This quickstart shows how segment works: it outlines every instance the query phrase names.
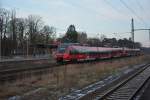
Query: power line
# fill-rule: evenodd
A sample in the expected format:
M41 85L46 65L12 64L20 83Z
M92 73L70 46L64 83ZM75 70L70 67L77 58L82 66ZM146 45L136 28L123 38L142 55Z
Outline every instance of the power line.
M143 24L145 24L146 27L148 27L147 23L145 23L145 21L139 16L138 15L134 10L130 7L122 0L119 1L122 3L128 10L129 8L129 11L135 15Z
M140 2L138 1L140 0L136 0L137 5L138 5L141 10L145 10L144 9Z
M143 19L139 16L137 14L134 10L130 7L122 0L120 0L120 1L125 7L129 9L129 11L135 15L144 25L145 23L145 26L148 26Z
M107 0L103 0L104 2L113 8L116 12L120 13L120 11Z
M123 13L119 13L122 11L118 9L112 4L112 3L107 0L103 0L104 2L112 8L117 12L120 14L122 14L122 16L126 15ZM131 17L129 15L126 16Z
M145 12L145 14L143 14L148 16L148 14L142 5L139 0L136 0L136 4L138 5L142 12Z

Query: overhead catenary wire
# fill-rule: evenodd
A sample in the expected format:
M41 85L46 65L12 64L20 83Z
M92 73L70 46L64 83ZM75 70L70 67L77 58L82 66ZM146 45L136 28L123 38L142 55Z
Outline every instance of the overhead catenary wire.
M145 13L146 14L143 14L148 16L149 15L144 8L139 0L135 0L136 2L136 3L141 11ZM142 13L141 15L143 15ZM149 27L148 26L148 28L149 28Z
M145 10L144 9L140 2L138 1L140 0L136 0L137 5L138 5L141 10Z
M119 10L107 0L103 0L104 2L112 8L117 12L120 13L120 10Z
M119 1L132 13L143 23L146 27L148 27L147 23L134 11L130 6L128 6L126 2L122 0Z
M102 0L113 9L118 13L122 15L122 16L127 15L125 16L131 17L127 14L123 13L120 12L122 11L115 6L108 0Z

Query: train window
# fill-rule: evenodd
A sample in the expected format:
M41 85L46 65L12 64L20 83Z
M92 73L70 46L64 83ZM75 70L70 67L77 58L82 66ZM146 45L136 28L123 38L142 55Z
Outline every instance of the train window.
M61 46L60 44L57 50L57 52L62 53L64 53L66 49L69 45L65 44L62 44Z
M65 48L58 48L58 50L56 50L60 53L64 53L65 52Z
M80 44L77 43L64 43L60 45L59 46L57 50L57 52L62 53L64 53L68 47L72 45L76 45L76 46Z

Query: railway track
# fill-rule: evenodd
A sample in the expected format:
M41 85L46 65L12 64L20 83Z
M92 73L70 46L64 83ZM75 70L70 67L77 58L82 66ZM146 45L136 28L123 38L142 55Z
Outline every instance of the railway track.
M1 70L0 73L0 84L2 84L6 82L14 81L18 79L22 79L26 77L30 77L32 75L36 75L40 74L39 75L46 72L51 69L55 67L57 67L61 66L55 63L51 63L53 64L49 64L39 65L32 66L28 67L30 66L20 68L16 68L16 67L10 69L9 67L9 69Z
M65 65L74 64L88 64L88 63L92 64L100 62L98 61L103 62L110 62L120 59L120 60L123 59L128 59L128 57L124 58L120 58L108 59L104 59L100 61L101 60L95 60L88 62L90 61L86 61L72 62L74 63L70 62L61 64L57 64L55 61L49 62L51 63L41 64L34 64L33 61L27 62L19 62L21 63L16 62L18 63L14 62L9 64L9 62L4 64L1 64L0 67L0 75L10 73L12 73L16 71L17 72L28 71L26 70L40 69L48 67L57 66Z
M47 62L53 63L54 61L55 60L45 59L40 59L42 60L39 59L37 60L26 60L22 61L24 60L18 61L13 61L9 62L11 61L5 62L0 62L0 71L6 70L10 69L8 70L15 68L13 69L18 68L22 68L22 66L26 65L27 68L29 65L34 65L39 62L40 64L40 62L43 63L49 63Z
M96 96L94 92L93 94L91 93L86 95L86 100L87 100L88 97L88 100L135 100L135 99L137 95L140 91L145 85L150 78L150 65L147 65L145 66L141 69L139 70L135 73L126 79L122 81L118 84L112 87L108 90L104 92L100 93L96 93ZM78 100L85 100L85 98L81 98Z
M99 62L99 59L98 61L94 61L88 62L89 61L75 63L71 63L59 64L53 62L53 63L42 64L38 64L34 65L34 64L23 63L21 64L17 63L16 66L14 63L13 65L9 64L7 65L9 65L8 67L5 63L5 66L1 67L0 72L0 84L8 81L17 80L17 77L27 76L32 74L33 73L41 73L45 72L45 70L56 67L59 67L63 65L74 64L83 64L88 63L92 64L93 62L93 64ZM126 58L119 58L109 59L101 60L101 62L110 62L120 59L128 59L128 57ZM6 65L6 69L5 67Z

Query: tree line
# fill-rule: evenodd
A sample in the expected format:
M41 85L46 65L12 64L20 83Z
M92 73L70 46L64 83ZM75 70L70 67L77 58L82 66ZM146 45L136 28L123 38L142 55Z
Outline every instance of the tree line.
M121 47L132 48L141 48L141 43L137 42L133 42L130 37L128 40L127 38L119 39L118 40L115 38L108 38L104 37L103 39L94 38L90 38L87 40L87 44L91 45L89 46L93 46L108 47L113 47L117 48Z
M81 33L77 32L74 25L70 25L68 28L68 29L64 37L61 38L61 42L67 42L65 43L71 42L75 43L77 42L81 44L85 44L90 46L94 46L107 47L117 47L115 48L119 47L134 48L141 48L141 44L138 42L133 42L130 37L128 40L127 38L119 39L118 40L115 38L107 38L105 35L101 34L100 38L99 36L96 38L87 38L87 34L84 32Z
M56 28L52 26L46 25L45 25L40 16L34 15L30 15L26 18L20 18L16 16L17 14L15 10L9 10L2 8L0 8L0 33L1 45L0 45L2 49L1 50L1 56L5 56L16 55L16 53L26 54L27 52L28 45L31 46L31 45L40 44L47 44L52 42L55 38ZM31 54L35 51L34 50L33 48L30 50L29 50Z

